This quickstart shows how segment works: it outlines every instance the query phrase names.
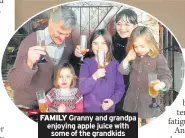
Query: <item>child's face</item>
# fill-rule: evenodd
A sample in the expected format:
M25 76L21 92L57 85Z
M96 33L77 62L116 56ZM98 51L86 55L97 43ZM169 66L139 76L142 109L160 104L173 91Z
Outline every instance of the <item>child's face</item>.
M125 18L127 17L125 17L121 19L116 23L116 30L120 37L122 38L126 38L130 37L131 34L133 30L134 29L138 26L136 25L135 25L131 23L129 23Z
M71 69L66 68L63 68L60 72L60 76L58 81L58 85L62 88L70 88L73 78L73 76L70 70Z
M149 51L150 50L146 41L143 37L138 37L133 44L134 44L134 49L137 54L141 56L142 56L146 55Z
M97 55L99 49L104 50L105 53L109 52L108 51L108 47L105 40L102 36L98 36L93 42L92 40L92 50L95 55Z

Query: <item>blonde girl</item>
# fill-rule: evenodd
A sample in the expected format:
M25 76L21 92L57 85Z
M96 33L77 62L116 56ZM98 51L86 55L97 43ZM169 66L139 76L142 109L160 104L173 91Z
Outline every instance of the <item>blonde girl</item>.
M58 67L55 73L54 78L54 88L50 90L46 96L46 100L48 105L48 111L51 112L83 112L83 99L81 94L78 89L79 88L75 88L76 84L76 77L75 72L73 68L69 63L65 63L64 65Z
M148 74L152 72L153 73L157 74L157 78L155 81L155 85L152 87L157 91L166 91L170 89L172 82L171 72L169 68L168 69L168 64L165 58L162 54L159 54L159 47L149 28L147 27L142 26L138 26L132 32L128 42L127 49L128 53L126 57L124 59L119 66L119 71L123 74L128 75L126 74L130 74L130 84L128 89L126 93L126 96L124 101L123 110L129 112L137 112L138 114L138 126L141 127L141 121L142 119L146 119L146 123L149 123L153 117L157 117L160 113L160 108L156 106L156 107L152 108L150 105L152 102L152 100L157 100L158 103L159 101L159 96L156 97L156 99L152 98L149 94L148 89Z

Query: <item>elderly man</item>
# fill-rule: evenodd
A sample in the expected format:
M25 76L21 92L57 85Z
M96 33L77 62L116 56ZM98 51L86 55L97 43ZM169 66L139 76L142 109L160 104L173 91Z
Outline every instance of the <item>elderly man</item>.
M51 13L50 18L48 25L44 30L40 30L36 32L34 32L29 35L21 42L17 56L14 66L10 70L8 76L8 80L12 89L14 90L14 103L17 105L23 105L28 107L33 108L37 107L36 92L40 90L45 90L46 92L50 90L53 86L53 77L54 69L57 65L61 65L66 62L70 61L70 59L75 57L73 54L75 49L74 45L69 37L72 31L72 29L76 24L76 16L72 10L66 7L62 6L56 9ZM45 48L38 46L37 41L42 36L45 43ZM45 62L40 62L40 57L44 57Z

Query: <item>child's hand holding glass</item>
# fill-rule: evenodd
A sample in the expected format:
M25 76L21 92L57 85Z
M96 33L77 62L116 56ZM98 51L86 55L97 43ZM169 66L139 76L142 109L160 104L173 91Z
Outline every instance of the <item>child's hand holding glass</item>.
M101 105L103 110L105 111L112 107L114 103L111 99L105 99L104 101L103 99L102 105Z
M151 84L155 84L153 85L153 89L157 91L161 90L165 88L165 83L159 80L154 80L156 81L151 81Z
M156 98L158 95L160 91L161 90L165 88L165 83L157 79L157 74L153 72L149 72L148 75L149 90L149 94L152 98L152 103L148 106L151 108L156 108L160 107L156 102Z
M100 68L91 76L96 80L105 76L106 70L104 68Z

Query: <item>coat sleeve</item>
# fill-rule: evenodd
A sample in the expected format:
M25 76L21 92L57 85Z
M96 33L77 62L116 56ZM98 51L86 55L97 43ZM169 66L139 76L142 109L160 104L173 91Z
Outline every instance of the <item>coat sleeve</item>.
M171 72L168 66L167 60L165 58L162 54L159 54L158 58L157 56L157 71L158 79L163 82L165 83L165 89L166 91L169 90L172 85L172 81L173 81L171 74Z
M33 37L34 34L30 34L32 35L27 36L21 43L19 47L19 50L13 67L9 70L8 75L8 80L10 85L12 89L17 91L22 90L27 87L30 83L32 79L33 75L34 76L38 69L38 67L36 64L32 69L28 67L27 63L27 59L28 49L31 47L29 42L30 42Z
M88 65L88 61L86 60L83 61L85 62L81 65L80 72L80 77L79 77L80 79L79 84L79 88L82 95L84 95L90 93L91 93L91 92L94 87L96 83L96 80L93 79L92 74L90 74L90 70Z
M117 67L116 76L116 82L114 91L115 91L112 97L110 98L113 100L114 104L117 104L121 99L125 91L125 87L124 83L123 76L118 70L118 68L119 64L117 63L116 69Z
M124 75L128 75L129 74L131 69L130 64L131 63L127 64L123 64L125 63L123 62L124 60L120 63L120 64L118 68L119 72Z

